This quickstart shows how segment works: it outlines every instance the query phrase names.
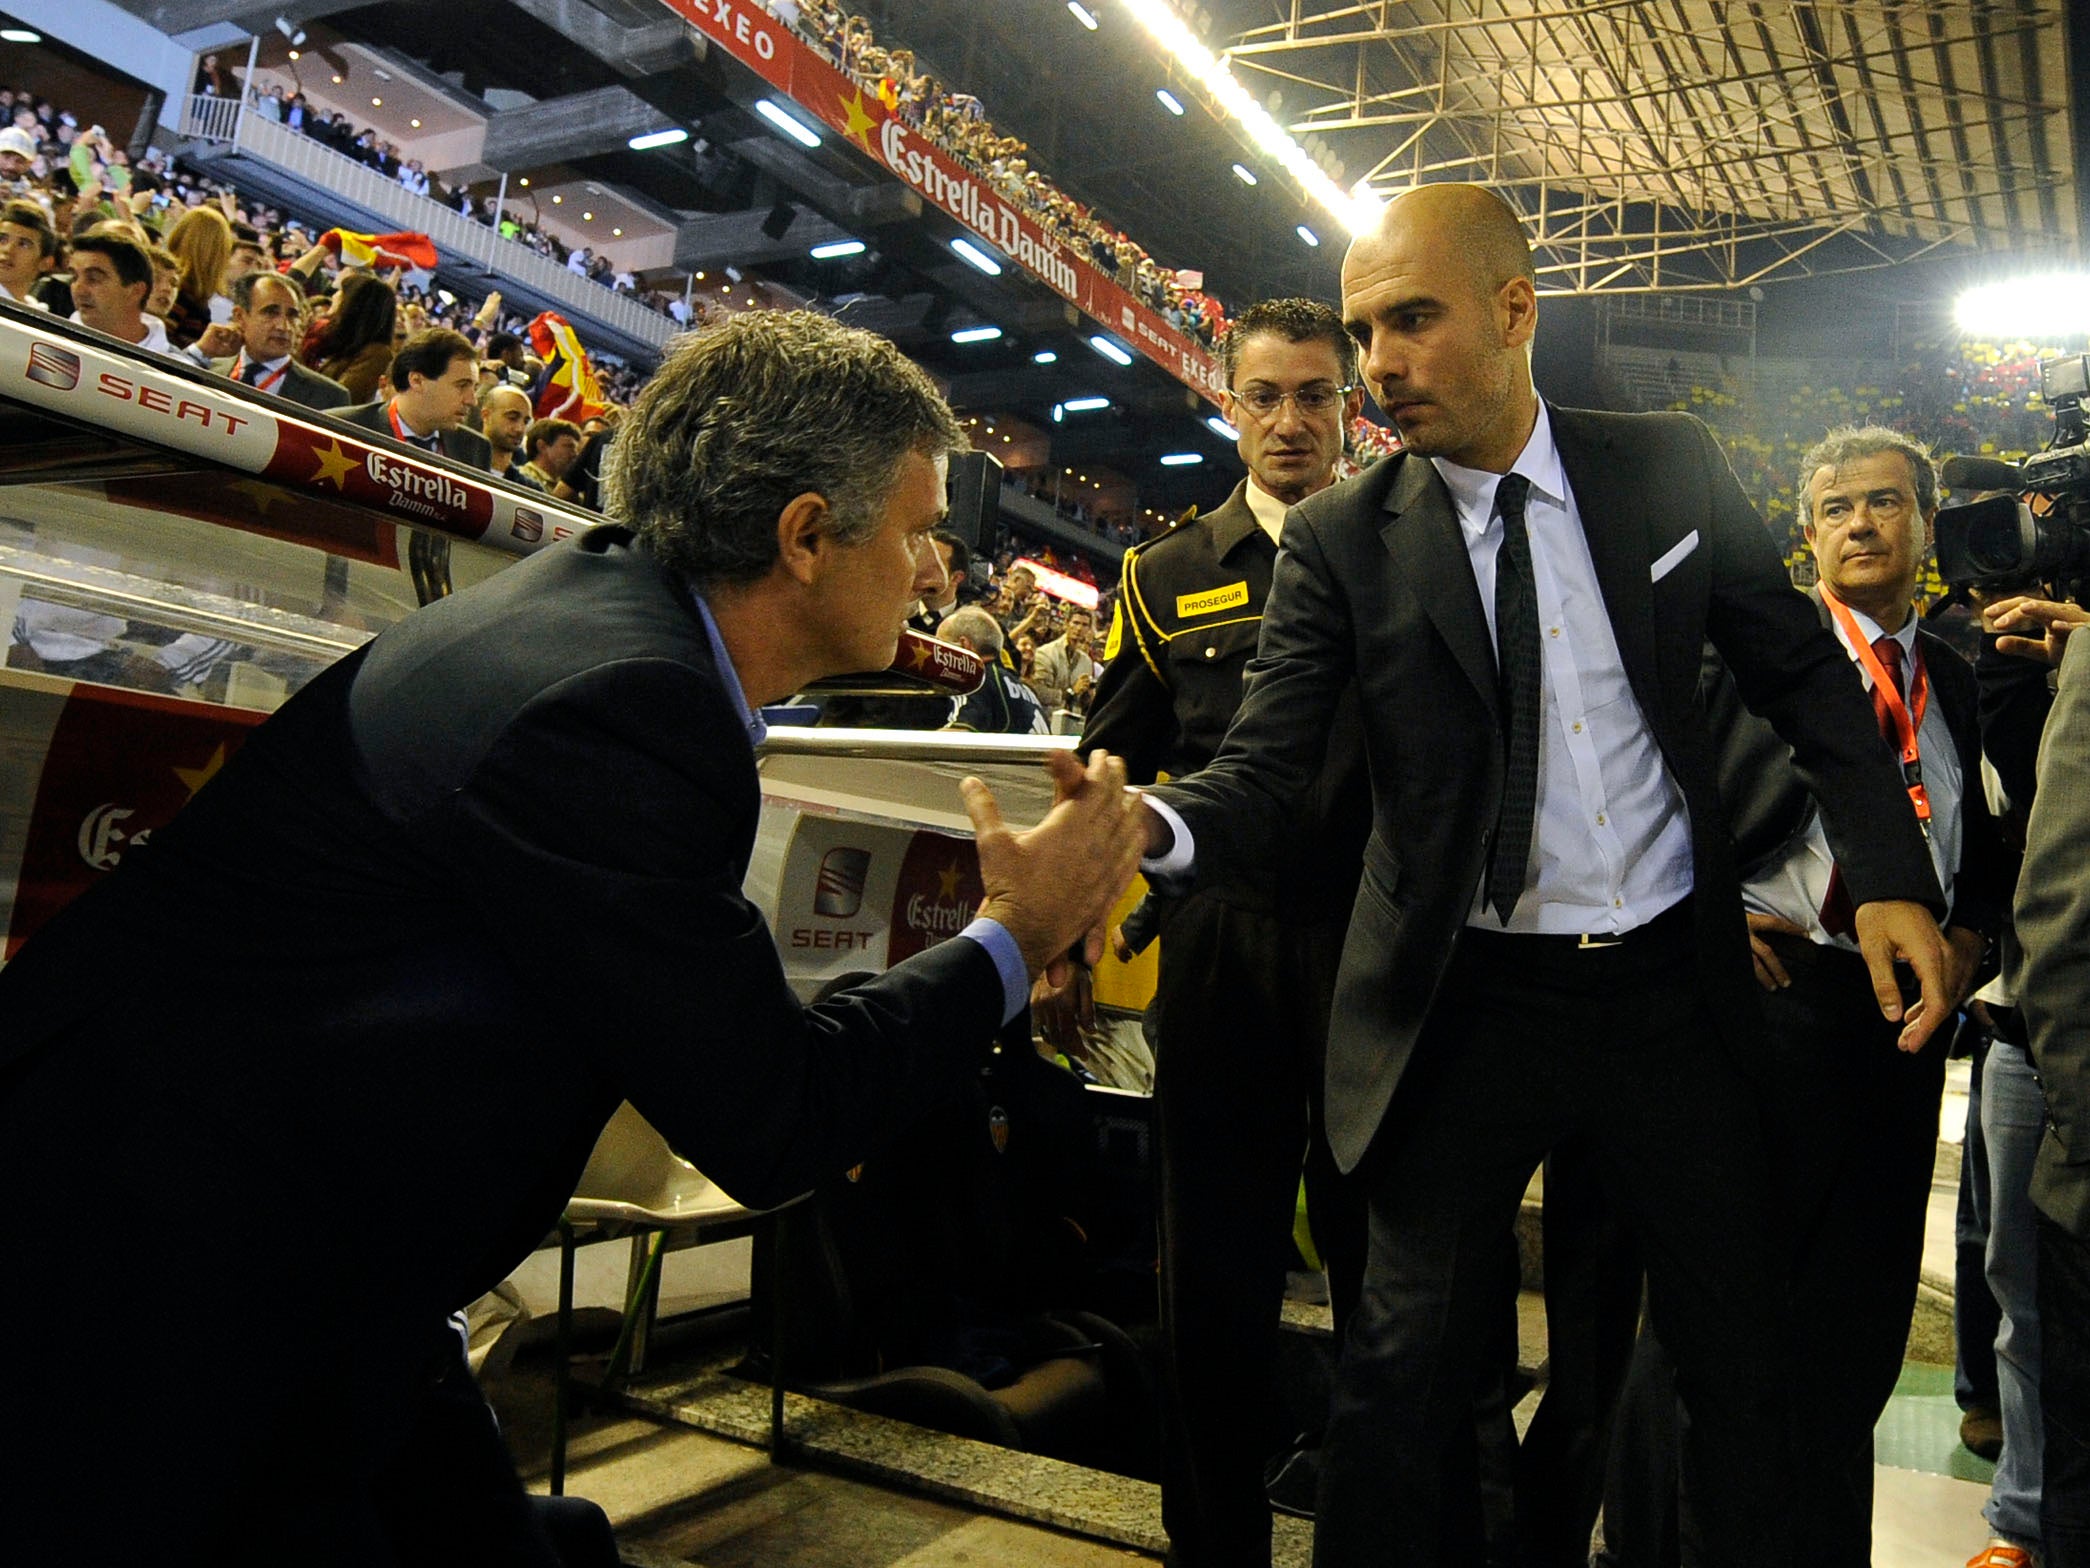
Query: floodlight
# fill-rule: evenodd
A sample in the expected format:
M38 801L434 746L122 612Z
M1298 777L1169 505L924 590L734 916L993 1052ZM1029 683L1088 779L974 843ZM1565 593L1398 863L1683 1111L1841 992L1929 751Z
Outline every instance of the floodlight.
M781 133L808 149L816 149L822 144L819 135L768 98L756 100L751 107Z
M1133 363L1131 354L1110 338L1102 334L1093 334L1086 340L1095 352L1121 366L1128 367Z

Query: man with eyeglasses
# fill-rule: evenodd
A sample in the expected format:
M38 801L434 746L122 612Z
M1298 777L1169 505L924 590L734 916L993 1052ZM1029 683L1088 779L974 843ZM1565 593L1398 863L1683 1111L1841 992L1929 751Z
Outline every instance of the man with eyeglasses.
M1158 929L1163 939L1154 1012L1161 1170L1162 1303L1167 1355L1162 1503L1173 1565L1269 1565L1271 1518L1263 1481L1267 1459L1291 1436L1273 1401L1280 1312L1303 1162L1314 1245L1327 1265L1338 1338L1356 1300L1364 1252L1363 1206L1338 1175L1321 1129L1322 1058L1334 976L1369 821L1369 792L1354 708L1329 728L1326 761L1286 875L1264 886L1222 888L1141 906L1117 940L1124 955ZM1239 704L1288 508L1334 483L1348 425L1362 407L1353 350L1336 310L1316 300L1284 299L1260 302L1240 315L1219 349L1229 388L1222 401L1249 473L1220 507L1127 554L1103 672L1080 748L1122 755L1135 782L1193 772L1211 759Z

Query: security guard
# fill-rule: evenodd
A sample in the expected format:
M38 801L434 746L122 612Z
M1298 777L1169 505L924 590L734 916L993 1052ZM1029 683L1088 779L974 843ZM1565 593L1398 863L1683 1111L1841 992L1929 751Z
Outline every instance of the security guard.
M1168 1359L1162 1502L1172 1565L1268 1568L1271 1524L1264 1486L1266 1460L1283 1439L1274 1397L1280 1310L1303 1160L1313 1238L1328 1268L1339 1338L1361 1278L1365 1241L1363 1201L1337 1173L1320 1129L1323 1054L1334 976L1370 824L1370 797L1353 703L1329 736L1328 758L1288 876L1280 886L1215 889L1180 900L1150 900L1126 922L1125 943L1142 946L1156 924L1164 938L1154 1012L1161 1167L1162 1309ZM1336 310L1321 302L1293 299L1260 302L1239 316L1220 348L1229 388L1222 401L1250 476L1209 516L1189 515L1164 536L1127 554L1103 672L1081 745L1122 755L1135 783L1195 771L1211 760L1239 704L1288 507L1334 482L1347 428L1362 408L1352 346Z

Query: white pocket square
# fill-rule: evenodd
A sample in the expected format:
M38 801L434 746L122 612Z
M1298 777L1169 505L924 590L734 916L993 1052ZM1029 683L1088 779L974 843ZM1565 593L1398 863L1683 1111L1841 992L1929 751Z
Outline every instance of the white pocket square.
M1700 540L1699 532L1694 529L1651 564L1650 572L1651 582L1659 582L1672 571L1698 547Z

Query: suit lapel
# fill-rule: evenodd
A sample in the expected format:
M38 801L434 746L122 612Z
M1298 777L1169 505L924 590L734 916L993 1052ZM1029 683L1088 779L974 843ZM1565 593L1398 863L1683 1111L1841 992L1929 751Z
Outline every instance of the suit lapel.
M1581 521L1601 592L1630 685L1651 724L1659 713L1658 664L1649 563L1655 558L1649 543L1650 497L1633 489L1635 476L1621 472L1608 455L1609 440L1593 422L1549 404L1554 439Z
M1381 529L1381 538L1399 562L1430 617L1495 720L1499 721L1495 654L1463 535L1449 494L1433 466L1425 459L1411 456L1393 459L1401 464L1384 504L1390 516Z

